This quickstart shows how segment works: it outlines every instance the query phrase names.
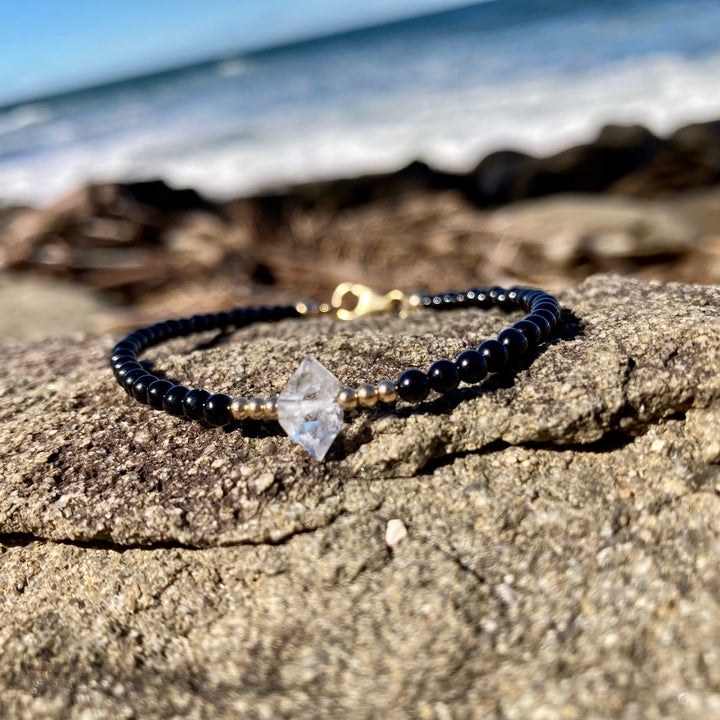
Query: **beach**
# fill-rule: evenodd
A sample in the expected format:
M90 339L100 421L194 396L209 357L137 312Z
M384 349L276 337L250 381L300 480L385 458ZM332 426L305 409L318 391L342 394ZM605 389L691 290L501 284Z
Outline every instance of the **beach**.
M19 98L0 107L0 640L0 716L4 718L322 718L584 720L720 717L720 442L720 104L715 91L720 63L720 4L703 0L631 0L594 3L498 0L421 18L234 54L52 95ZM346 282L422 296L350 322L315 307ZM272 419L295 401L294 426Z

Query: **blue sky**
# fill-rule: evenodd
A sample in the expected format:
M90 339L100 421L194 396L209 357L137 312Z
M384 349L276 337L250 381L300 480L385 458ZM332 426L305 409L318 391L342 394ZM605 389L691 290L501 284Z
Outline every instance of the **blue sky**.
M353 3L334 0L77 0L8 0L0 12L0 103L169 66L243 48L252 48L284 41L467 4L461 0L359 0Z

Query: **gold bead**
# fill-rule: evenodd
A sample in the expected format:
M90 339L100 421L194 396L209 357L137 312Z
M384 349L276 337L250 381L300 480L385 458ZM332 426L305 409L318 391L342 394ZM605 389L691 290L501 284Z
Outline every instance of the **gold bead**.
M357 393L359 404L364 407L373 407L378 401L378 390L373 384L364 384L358 388Z
M320 312L318 304L312 301L301 301L295 306L298 313L303 316L311 316L316 315Z
M247 408L248 402L247 398L243 397L239 397L232 400L230 407L231 414L235 420L242 420L248 418L248 412Z
M251 419L258 420L264 418L264 408L265 400L261 398L253 398L248 402L247 407L248 415Z
M265 418L269 420L278 420L278 415L277 406L278 398L274 396L266 401L263 406L264 414Z
M387 380L383 380L377 385L379 401L383 403L391 403L397 400L397 390L394 382Z
M341 408L347 411L355 409L358 404L358 399L356 391L351 388L344 388L339 393L337 397L337 401Z

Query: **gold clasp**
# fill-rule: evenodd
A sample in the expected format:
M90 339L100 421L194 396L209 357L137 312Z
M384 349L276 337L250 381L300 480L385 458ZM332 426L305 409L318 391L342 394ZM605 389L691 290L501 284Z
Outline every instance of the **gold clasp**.
M402 314L407 304L407 297L401 290L393 290L383 295L362 284L346 282L337 286L332 296L331 305L336 311L337 317L342 320L350 320L367 315L396 311L398 314Z

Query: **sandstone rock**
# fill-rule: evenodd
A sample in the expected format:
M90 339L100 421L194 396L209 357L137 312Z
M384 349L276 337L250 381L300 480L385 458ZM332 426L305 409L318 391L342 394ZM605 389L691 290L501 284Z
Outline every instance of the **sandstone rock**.
M650 286L611 277L597 277L562 295L564 330L531 364L417 407L354 413L324 463L317 463L277 429L245 423L238 429L206 429L132 403L122 394L105 366L113 338L49 339L42 344L2 340L0 378L0 693L4 717L506 717L511 718L710 717L720 713L720 549L720 473L713 444L720 399L720 288L682 285ZM167 375L216 390L268 394L282 387L298 362L310 352L350 384L456 353L508 324L505 315L469 310L452 313L420 313L405 320L379 317L345 325L323 319L254 326L203 350L196 339L177 340L148 354ZM387 522L400 517L411 532L391 549L386 542Z
M490 217L486 226L490 232L533 247L535 254L544 255L549 263L571 268L589 260L606 269L619 260L632 260L640 264L656 257L669 258L682 256L691 250L698 234L694 226L679 214L648 202L601 196L571 195L518 203L496 211Z

